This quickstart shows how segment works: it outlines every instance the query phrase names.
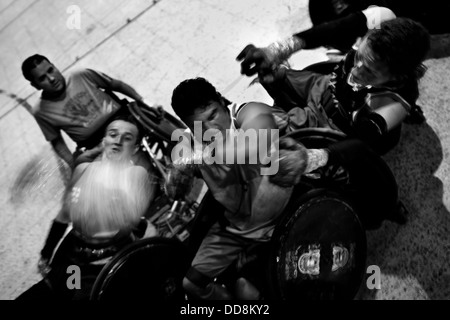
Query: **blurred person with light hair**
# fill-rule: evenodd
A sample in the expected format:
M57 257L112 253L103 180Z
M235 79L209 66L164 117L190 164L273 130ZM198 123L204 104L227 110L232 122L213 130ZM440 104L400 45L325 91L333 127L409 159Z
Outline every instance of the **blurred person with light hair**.
M140 126L132 116L121 116L114 119L107 127L101 146L92 150L89 159L78 164L74 170L71 181L63 200L63 206L51 227L39 262L39 270L45 278L18 298L21 299L85 299L89 297L92 282L108 259L126 245L139 238L156 235L154 227L143 218L153 198L155 190L147 170L133 162L133 155L139 150L142 133ZM66 286L67 275L66 270L71 264L81 267L82 285L81 290L68 290ZM59 247L55 249L71 224L72 228Z

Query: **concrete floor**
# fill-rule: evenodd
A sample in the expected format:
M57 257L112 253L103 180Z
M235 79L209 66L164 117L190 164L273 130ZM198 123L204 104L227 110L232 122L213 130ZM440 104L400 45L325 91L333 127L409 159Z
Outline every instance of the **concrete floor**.
M162 0L158 1L138 0L51 1L35 0L0 0L0 67L4 75L0 79L0 182L0 299L13 299L41 278L35 269L39 254L51 222L59 209L63 183L57 160L32 117L27 111L27 102L33 104L38 95L21 76L20 67L22 61L32 53L46 54L64 73L76 67L91 67L133 85L149 103L160 103L171 113L170 99L173 88L184 79L199 76L207 78L230 99L236 101L256 100L271 103L270 97L258 86L247 87L251 79L239 76L239 64L233 59L248 42L260 46L310 27L306 0ZM386 157L398 180L401 196L410 211L410 221L402 227L387 222L377 231L368 233L368 265L379 265L382 274L380 290L369 290L363 285L356 299L369 300L394 299L450 299L450 183L449 154L450 150L449 109L450 40L447 35L434 38L434 49L426 63L429 69L421 84L420 103L428 120L424 125L405 125L401 145ZM299 68L326 58L324 48L301 52L292 58L292 65ZM71 15L67 10L71 4L76 4L81 12L80 29L69 29L66 24Z

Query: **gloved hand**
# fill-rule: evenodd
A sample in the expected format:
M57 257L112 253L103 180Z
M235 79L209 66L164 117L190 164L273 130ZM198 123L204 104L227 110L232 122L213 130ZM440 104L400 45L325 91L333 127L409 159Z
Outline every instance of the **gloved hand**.
M291 36L283 40L275 42L264 48L258 48L251 44L246 46L237 57L236 60L241 61L241 74L251 76L257 73L261 83L271 83L277 78L277 74L279 69L278 66L287 60L293 53L302 49L306 45L302 39L295 36Z
M301 176L306 170L308 162L308 156L307 149L301 144L289 137L284 137L279 139L279 166L278 173L269 177L269 181L282 187L289 187L297 184L300 182Z
M249 44L240 52L236 59L241 62L241 74L244 74L248 76L251 76L258 73L260 77L270 74L275 70L279 62L277 57L275 53L267 48L256 48L253 44Z

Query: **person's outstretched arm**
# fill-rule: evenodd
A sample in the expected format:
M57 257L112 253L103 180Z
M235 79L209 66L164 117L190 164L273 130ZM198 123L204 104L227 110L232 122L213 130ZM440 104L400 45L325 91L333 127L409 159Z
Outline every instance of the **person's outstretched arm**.
M108 91L113 91L121 93L137 101L143 102L143 98L133 87L126 83L120 80L113 78L106 74L102 72L91 69L82 69L78 71L91 81L98 87Z
M111 89L114 91L119 92L137 101L143 102L143 97L131 86L124 82L120 80L114 79L112 79L111 85Z
M303 49L311 49L326 45L335 46L339 46L343 43L347 43L365 35L367 30L379 27L383 21L394 19L395 15L390 9L382 7L372 6L365 10L353 13L342 18L329 22L324 23L302 32L297 33L286 39L275 42L268 46L263 48L258 48L251 44L246 46L237 57L237 61L241 61L241 73L248 76L251 76L257 73L266 82L271 80L263 78L269 77L273 70L282 62L286 60L294 53Z

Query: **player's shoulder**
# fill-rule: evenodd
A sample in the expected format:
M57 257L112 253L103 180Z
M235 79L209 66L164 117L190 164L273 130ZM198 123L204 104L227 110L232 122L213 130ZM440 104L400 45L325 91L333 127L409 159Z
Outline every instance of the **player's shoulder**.
M71 78L80 78L85 77L83 78L89 77L98 73L98 72L92 69L80 67L76 67L78 68L71 69L68 74L68 77Z
M271 107L268 105L264 103L255 101L250 101L239 106L236 111L235 113L235 117L237 118L244 119L248 117L254 117L255 115L266 114L271 114Z

